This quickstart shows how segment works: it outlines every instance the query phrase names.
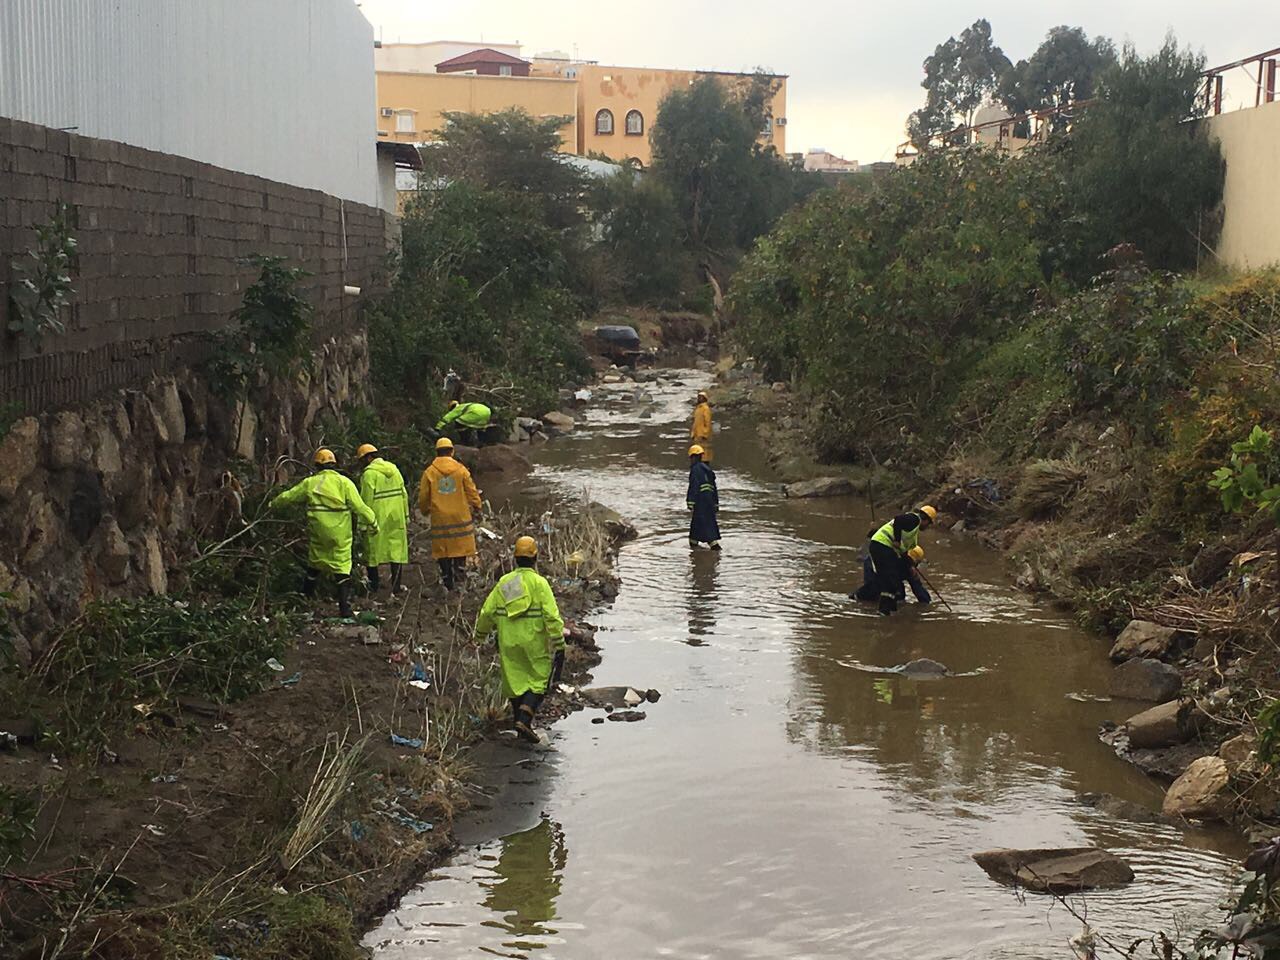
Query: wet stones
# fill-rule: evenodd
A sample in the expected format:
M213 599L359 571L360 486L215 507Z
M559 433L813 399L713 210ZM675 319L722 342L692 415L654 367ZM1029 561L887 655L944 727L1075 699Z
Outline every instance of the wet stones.
M1119 663L1138 658L1163 660L1178 653L1183 645L1180 631L1147 621L1133 620L1125 628L1118 637L1110 652L1110 656L1113 661Z
M1131 659L1114 669L1110 684L1111 697L1162 703L1174 699L1182 688L1182 676L1174 666L1155 660L1143 659Z
M1229 774L1226 761L1218 756L1207 756L1194 761L1170 787L1166 794L1162 808L1165 815L1199 819L1223 819L1227 811Z
M552 411L542 416L541 421L547 431L553 435L566 435L573 432L576 421L571 415L556 411Z
M793 499L805 499L843 496L852 495L855 491L854 484L849 479L840 477L825 477L784 485L783 492L785 497Z
M1019 850L1011 849L996 849L973 854L972 858L992 879L1003 884L1037 892L1068 893L1094 889L1110 889L1125 885L1134 879L1133 870L1126 861L1104 849L1093 847Z
M1124 725L1131 748L1161 748L1183 743L1191 739L1195 735L1197 713L1193 704L1188 701L1172 700L1148 709L1130 718Z
M646 713L642 710L624 710L611 712L606 719L613 722L636 722L646 719Z

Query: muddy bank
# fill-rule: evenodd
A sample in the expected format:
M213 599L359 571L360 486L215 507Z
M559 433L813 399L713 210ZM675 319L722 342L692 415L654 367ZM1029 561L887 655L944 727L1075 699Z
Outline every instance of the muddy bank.
M36 797L25 821L21 855L0 870L0 941L10 956L156 957L225 955L239 957L354 956L357 933L387 911L401 895L454 848L452 823L476 801L477 746L500 734L508 707L497 692L495 652L470 640L476 611L495 578L510 566L509 544L518 532L540 529L539 508L505 506L505 490L518 486L520 457L489 449L473 466L495 509L481 522L495 537L479 537L480 557L461 596L443 596L424 530L414 527L403 597L358 597L359 623L347 625L321 619L336 612L329 599L277 657L261 664L262 691L226 706L211 699L159 696L124 707L135 715L129 729L114 730L94 756L49 751L59 706L35 692L0 711L0 726L15 735L0 752L0 801ZM565 681L580 686L601 657L586 617L617 595L613 556L628 527L619 518L562 502L554 508L556 550L541 561L571 626ZM542 711L547 722L577 706L554 694Z
M1117 484L1110 466L1089 471L1064 463L1013 464L961 455L940 462L875 462L824 464L814 459L807 437L813 422L807 403L784 383L765 383L751 365L727 358L718 365L718 387L713 398L719 412L747 414L754 420L782 495L805 497L858 493L882 516L927 500L941 510L939 534L973 539L1001 553L1016 586L1075 615L1108 651L1115 670L1106 695L1129 710L1127 718L1102 725L1097 736L1156 783L1164 796L1161 815L1193 822L1228 822L1253 841L1272 837L1280 824L1280 790L1258 753L1259 734L1250 718L1276 685L1275 630L1276 536L1258 523L1205 545L1189 566L1172 545L1155 536L1144 542L1117 542L1101 517L1107 495ZM1093 439L1104 460L1110 450L1122 472L1123 431L1112 429ZM1146 582L1125 583L1126 571Z

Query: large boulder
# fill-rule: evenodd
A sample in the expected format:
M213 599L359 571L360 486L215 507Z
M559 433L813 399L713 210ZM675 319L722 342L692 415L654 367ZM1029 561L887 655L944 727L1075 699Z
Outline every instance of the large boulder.
M1225 761L1229 774L1256 772L1258 764L1256 752L1257 742L1256 738L1250 734L1241 734L1223 742L1219 748L1218 755Z
M1113 698L1140 700L1162 703L1176 698L1182 686L1182 674L1173 666L1156 660L1142 659L1133 659L1119 665L1113 672L1110 684L1110 693Z
M544 415L541 419L542 423L550 433L562 435L572 433L575 427L575 419L570 415L555 410Z
M532 464L523 454L510 445L498 444L477 449L468 461L474 472L483 477L490 477L500 475L510 478L524 476L532 472Z
M1111 659L1117 663L1136 658L1165 659L1179 651L1181 647L1179 631L1147 621L1133 620L1128 624L1117 638L1110 652Z
M1162 809L1165 815L1201 819L1223 819L1227 814L1229 774L1226 761L1218 756L1207 756L1194 761L1186 770L1169 788L1164 799Z
M50 466L56 469L69 469L88 461L90 450L86 441L84 420L74 411L59 411L50 419L48 427L48 450Z
M1160 748L1186 742L1195 734L1197 713L1192 703L1175 699L1145 710L1126 721L1124 725L1132 748Z
M972 854L973 859L992 879L1004 884L1038 892L1067 893L1093 889L1107 889L1122 886L1134 880L1134 872L1126 861L1106 850L1094 847L1020 850L998 849Z
M638 536L638 532L634 525L627 521L616 511L597 502L592 502L585 508L588 516L603 527L610 540L616 542L623 542L633 540Z
M855 490L853 483L849 479L840 477L825 477L784 485L783 490L784 496L795 499L819 498L851 495Z

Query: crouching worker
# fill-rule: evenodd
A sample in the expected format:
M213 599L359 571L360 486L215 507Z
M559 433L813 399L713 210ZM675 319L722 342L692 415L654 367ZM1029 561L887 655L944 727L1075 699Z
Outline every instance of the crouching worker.
M308 537L308 564L303 584L303 595L313 597L321 572L332 574L336 578L340 615L348 618L352 616L352 515L356 517L361 525L376 532L378 527L375 515L362 499L353 482L338 471L335 455L328 449L320 448L314 456L315 473L272 499L271 508L302 502L306 506Z
M535 569L538 547L533 537L523 536L515 542L514 553L516 569L502 577L490 592L479 613L474 634L479 641L496 629L504 695L510 700L515 728L521 738L531 742L539 742L533 727L534 717L550 686L558 682L563 666L565 653L564 626L550 585Z
M895 578L896 602L901 603L905 601L906 586L910 586L912 593L919 604L930 604L932 598L921 579L917 568L924 558L924 548L917 546L909 551L907 556L898 561L899 570ZM849 597L862 602L878 602L880 592L879 583L869 551L863 561L863 585Z
M897 516L869 534L868 552L880 615L889 615L896 611L907 565L914 571L914 562L911 553L919 547L919 533L931 526L937 514L933 507L926 505L915 511Z

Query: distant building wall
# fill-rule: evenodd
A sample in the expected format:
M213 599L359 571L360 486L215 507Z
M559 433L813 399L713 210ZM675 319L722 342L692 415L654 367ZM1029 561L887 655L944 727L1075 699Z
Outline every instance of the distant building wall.
M310 190L120 143L79 136L0 117L0 299L0 407L15 402L28 414L91 400L100 393L185 369L209 357L209 333L226 327L258 271L242 261L249 254L277 255L310 273L303 288L316 309L317 336L361 330L354 298L343 294L344 285L360 286L365 296L378 291L386 255L394 240L395 221L383 211ZM60 201L68 205L77 251L71 273L75 294L63 318L67 331L45 336L39 346L6 333L11 262L23 258L35 243L35 228L49 220Z
M379 72L377 76L378 134L380 138L410 142L431 140L442 125L444 112L489 113L519 107L538 117L564 116L570 119L561 132L564 152L574 152L578 141L577 118L577 86L573 81L547 78L493 77L471 75Z
M494 43L451 41L435 41L423 43L382 43L374 52L375 70L396 73L435 73L437 64L480 49L491 49L516 57L521 57L521 45L517 43Z
M0 115L193 159L371 205L377 202L376 163L369 116L374 103L373 30L352 0L4 0L0 5Z
M652 159L649 137L661 100L674 89L685 89L703 73L696 71L620 67L581 63L571 65L580 88L578 124L578 153L586 155L597 152L617 161L634 156L647 166ZM779 88L772 101L772 116L768 129L761 133L761 141L774 147L781 156L786 154L786 78L779 77ZM713 74L732 86L751 81L750 74ZM599 132L600 112L607 110L612 117L612 133ZM627 118L633 114L639 117L640 123L629 128ZM534 71L549 69L548 64L535 62Z
M1208 130L1220 141L1226 164L1226 177L1224 193L1224 222L1216 254L1228 265L1242 270L1280 264L1280 100L1253 108L1240 110L1206 119Z

